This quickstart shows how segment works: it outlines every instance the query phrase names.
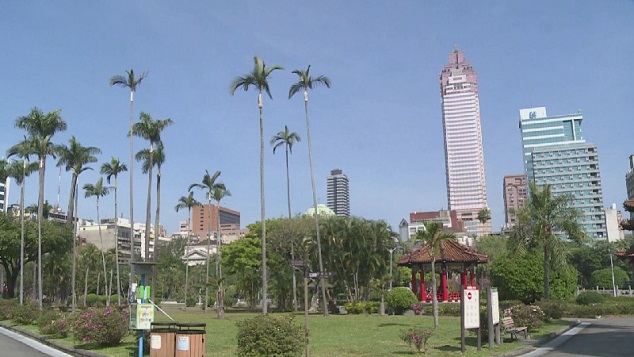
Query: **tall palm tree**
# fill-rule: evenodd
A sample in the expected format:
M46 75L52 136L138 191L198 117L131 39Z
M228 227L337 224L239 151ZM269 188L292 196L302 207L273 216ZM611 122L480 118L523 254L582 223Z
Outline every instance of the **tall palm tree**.
M431 259L431 269L432 291L432 305L434 321L434 327L437 328L439 324L438 321L438 307L437 292L435 270L435 264L437 256L441 254L441 244L443 240L452 239L455 237L453 233L443 231L442 223L438 222L429 222L424 224L425 230L416 232L415 240L424 242L424 244L429 245L429 252Z
M133 178L133 162L134 158L133 139L132 130L133 132L134 95L138 87L147 76L147 72L143 72L139 77L135 76L133 69L126 70L126 75L116 75L112 77L109 82L110 86L117 86L130 89L129 134L130 141L129 146L129 154L130 176L129 182L130 190L129 194L130 222L130 237L131 241L130 256L130 267L129 286L132 286L133 272L132 265L135 259L134 253L135 247L134 221Z
M295 94L300 91L303 91L304 97L304 105L306 122L308 146L309 159L314 208L317 214L317 201L314 176L312 153L312 146L310 133L309 116L308 106L309 102L309 98L308 93L309 89L323 85L330 89L331 82L328 77L321 75L313 78L310 74L310 64L306 71L300 70L293 71L293 73L298 75L298 81L289 88L289 99ZM321 243L319 227L319 214L314 215L316 229L316 233L319 267L320 273L323 272L323 265L321 247ZM320 279L323 305L324 316L328 314L325 286L322 279Z
M86 147L81 145L76 139L75 136L71 136L68 146L63 145L59 147L57 167L65 166L66 171L72 171L72 174L70 190L70 195L67 214L67 224L74 222L73 218L74 206L75 187L77 183L78 177L81 173L87 170L91 170L93 169L85 165L97 162L97 158L93 155L101 154L101 150L99 148L90 146Z
M154 164L157 168L156 182L157 192L156 196L157 198L156 203L155 226L155 242L153 258L154 262L157 263L159 251L158 246L159 240L160 209L161 187L161 167L165 160L164 147L162 141L158 141L156 149L152 155L149 149L144 149L137 153L136 157L137 161L143 161L142 172L147 174L149 171L150 159L152 159ZM156 266L154 266L152 280L154 284L157 278L156 274L157 272ZM153 302L155 299L155 294L156 288L151 291Z
M13 178L20 187L20 214L21 228L20 251L20 290L19 294L20 298L20 305L23 305L24 299L24 281L23 277L24 263L24 241L25 229L24 225L25 209L24 205L25 185L25 177L38 170L38 163L34 162L28 162L30 149L29 146L29 142L24 141L9 148L9 152L13 155L16 155L22 159L22 161L13 161L6 167L7 173L10 178Z
M222 275L221 254L221 246L222 242L221 237L220 214L220 202L224 197L231 196L230 191L226 189L225 184L219 184L214 187L212 194L212 198L217 202L217 249L216 272L218 277L217 312L217 319L224 319L224 295Z
M254 56L254 66L251 72L243 76L239 76L234 79L230 86L230 92L232 96L239 87L246 91L251 87L255 87L258 92L259 123L260 131L260 169L261 215L262 256L262 313L267 315L267 300L267 291L268 287L267 280L266 253L266 235L265 212L264 175L264 137L263 114L263 102L262 93L265 92L272 101L268 80L270 75L273 71L282 69L284 68L276 64L268 68L260 57Z
M287 126L285 124L285 130L277 133L271 140L271 145L273 145L273 153L275 154L276 149L284 144L285 149L286 169L288 217L290 221L292 218L291 204L290 195L290 185L289 162L289 151L292 155L292 148L295 143L301 141L300 136L295 132L290 132ZM293 269L292 283L293 303L294 310L296 313L298 309L297 304L296 278L295 272ZM294 260L294 243L291 238L291 259Z
M155 145L161 142L161 133L166 127L172 124L172 119L159 119L155 120L147 113L141 111L140 118L140 122L134 124L132 130L132 134L143 138L149 141L150 144L149 149L148 171L148 187L146 211L145 247L145 260L148 261L150 256L149 250L150 236L151 214L151 200L152 178L152 171L154 164L154 157ZM158 231L158 226L154 228Z
M565 243L561 236L566 235L570 240L581 241L587 238L579 221L580 212L572 206L572 197L568 195L554 195L551 191L551 187L547 184L540 188L532 182L529 185L529 197L518 213L518 225L512 230L512 241L521 243L524 247L538 247L543 250L544 258L544 300L550 300L550 272L553 267L565 265L568 254Z
M111 178L114 177L114 191L115 201L114 205L115 227L115 249L116 271L117 290L118 304L121 305L120 276L119 258L118 241L118 219L118 175L122 172L126 172L128 167L116 157L112 156L110 162L103 163L100 170L101 175L106 175L107 184L111 184Z
M41 225L44 214L44 184L46 163L46 159L49 155L55 157L58 147L50 141L55 134L66 130L67 126L66 122L60 117L60 110L55 110L45 114L38 108L33 108L30 113L26 116L19 117L15 122L15 126L26 131L28 135L30 153L38 157L39 169L38 219L38 258L37 262L38 298L39 308L42 309L42 276Z
M188 196L182 196L175 207L176 213L181 209L188 208L188 223L187 248L191 243L191 233L192 229L191 222L191 211L193 207L200 205L200 202L195 199L192 192L190 191ZM185 284L185 297L184 295L185 303L185 311L187 308L187 301L188 283L189 257L188 255L186 267ZM190 252L186 252L187 255Z
M207 243L206 275L205 284L205 298L204 309L207 310L208 300L209 271L210 250L211 234L211 202L214 192L218 187L226 191L226 188L224 184L216 181L221 174L221 171L217 171L212 175L210 175L208 170L205 170L205 175L204 175L201 183L194 183L189 186L188 191L191 192L193 188L198 188L206 192L209 211L209 221Z
M86 184L82 187L85 191L85 198L96 196L97 220L98 228L100 240L101 248L101 252L103 265L104 275L104 290L107 294L106 305L109 305L110 301L110 297L108 291L111 291L108 288L106 264L102 235L99 208L99 202L100 198L105 196L109 193L110 187L104 186L102 177L100 177L95 184Z

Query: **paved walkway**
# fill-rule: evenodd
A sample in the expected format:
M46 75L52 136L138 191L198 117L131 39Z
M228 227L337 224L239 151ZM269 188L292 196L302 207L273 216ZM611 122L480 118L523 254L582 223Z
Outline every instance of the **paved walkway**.
M634 340L634 317L612 317L586 321L555 339L544 346L530 353L522 355L526 357L535 357L539 356L550 357L568 357L573 356L580 357L609 357L630 356L634 355L632 344Z
M24 357L44 357L48 356L57 357L71 357L71 355L64 353L42 344L29 338L0 327L0 357L13 357L17 356Z

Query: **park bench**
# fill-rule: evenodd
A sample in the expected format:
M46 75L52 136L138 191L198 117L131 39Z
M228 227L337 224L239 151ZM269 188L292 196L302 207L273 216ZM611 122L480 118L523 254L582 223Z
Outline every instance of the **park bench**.
M526 339L528 338L528 328L526 327L519 327L515 326L515 324L511 316L509 315L505 315L502 320L503 327L505 332L510 333L512 338L517 339L518 334L523 334L525 340Z

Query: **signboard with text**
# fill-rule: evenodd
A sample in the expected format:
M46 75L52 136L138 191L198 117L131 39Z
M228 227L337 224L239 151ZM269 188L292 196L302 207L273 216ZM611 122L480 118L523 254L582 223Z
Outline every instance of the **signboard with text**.
M462 300L464 303L464 308L462 312L464 324L463 328L468 329L475 329L480 327L479 295L479 291L477 287L473 286L466 286L463 292Z
M154 320L154 308L153 304L149 303L142 303L138 304L134 304L130 305L130 322L129 329L146 330L151 330L151 324Z
M500 320L499 309L499 304L498 293L497 288L491 288L491 304L493 324L498 324Z

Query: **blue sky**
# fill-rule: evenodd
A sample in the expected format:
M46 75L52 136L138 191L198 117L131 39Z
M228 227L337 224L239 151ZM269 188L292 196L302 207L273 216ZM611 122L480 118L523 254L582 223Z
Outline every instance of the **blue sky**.
M150 73L135 95L135 120L141 110L158 119L171 118L175 123L163 132L167 160L163 169L161 222L170 233L177 229L179 220L187 219L187 211L174 212L174 206L190 184L201 180L205 169L222 171L221 180L232 193L222 204L241 212L243 227L259 219L259 131L256 93L252 90L229 95L229 85L234 77L251 71L254 55L286 68L269 78L274 100L264 99L266 152L265 161L266 208L269 219L286 215L284 152L273 153L267 141L286 125L302 137L290 159L293 213L304 212L312 203L302 96L287 99L288 87L297 80L292 70L311 65L311 73L330 76L332 89L320 88L311 92L311 135L319 201L326 202L326 178L332 169L340 167L349 178L352 215L385 220L394 228L413 211L429 211L447 208L439 87L438 76L455 44L478 72L488 200L495 228L503 223L502 176L522 172L521 140L518 126L519 108L546 106L550 115L582 112L584 138L598 145L605 206L616 202L619 208L626 197L625 180L631 148L632 60L634 56L634 1L480 1L476 2L370 1L227 1L111 1L106 2L68 1L1 2L0 7L0 148L3 152L22 138L23 132L14 128L15 119L36 106L47 112L60 107L69 130L54 137L55 143L67 143L72 134L83 144L102 148L98 166L80 176L80 185L97 181L99 166L113 155L128 162L128 91L108 86L109 77L131 68ZM135 221L143 220L148 178L135 169ZM58 170L49 158L45 198L57 204ZM82 198L79 203L79 216L96 219L95 200ZM128 176L121 176L120 211L128 217ZM67 209L70 174L62 172L60 188L61 208ZM37 203L37 178L28 178L26 204ZM102 200L102 216L113 216L113 195ZM18 188L13 184L10 200L14 203L20 198ZM146 147L145 141L135 140L135 151Z

